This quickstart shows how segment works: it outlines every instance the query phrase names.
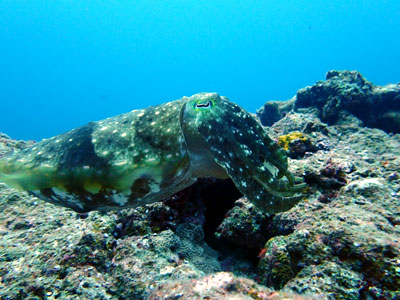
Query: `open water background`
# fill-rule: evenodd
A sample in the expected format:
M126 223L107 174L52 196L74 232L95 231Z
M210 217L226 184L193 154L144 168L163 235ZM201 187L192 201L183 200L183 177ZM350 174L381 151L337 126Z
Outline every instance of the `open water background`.
M325 72L331 69L358 70L369 80L377 84L400 82L400 0L332 0L261 0L243 1L221 0L85 0L0 0L0 131L18 139L40 139L50 137L91 121L176 99L203 91L215 91L227 96L248 110L253 112L268 100L285 100L292 97L298 89L324 79Z

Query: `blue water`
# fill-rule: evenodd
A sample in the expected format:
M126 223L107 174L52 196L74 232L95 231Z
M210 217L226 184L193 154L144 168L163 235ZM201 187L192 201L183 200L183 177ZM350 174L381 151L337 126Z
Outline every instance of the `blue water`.
M377 84L400 81L400 0L394 0L313 0L259 0L245 1L223 0L56 0L0 0L0 130L17 139L40 139L50 137L89 122L132 110L172 100L203 91L215 91L227 96L248 110L253 112L267 100L291 98L298 89L322 79L329 69L344 69L359 70L369 80Z

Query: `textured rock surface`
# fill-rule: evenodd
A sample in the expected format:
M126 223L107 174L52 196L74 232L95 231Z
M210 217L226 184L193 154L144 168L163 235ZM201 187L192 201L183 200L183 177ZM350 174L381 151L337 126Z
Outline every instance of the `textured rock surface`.
M391 136L380 130L360 127L358 123L349 123L327 127L326 136L320 132L309 132L311 137L315 136L314 144L326 144L318 151L307 155L300 159L290 161L295 174L302 172L311 189L308 198L288 212L275 215L270 226L275 235L266 244L259 265L260 276L263 283L276 288L289 288L297 292L310 292L331 299L394 299L399 296L400 278L400 182L399 178L400 162L400 135ZM297 130L311 127L303 125L309 121L293 115L285 116L290 119L291 126ZM269 130L279 132L283 124L289 121L282 119Z
M261 121L264 126L270 126L285 116L286 114L294 109L294 104L295 98L287 101L269 101L265 103L262 107L257 110L257 114L260 118Z
M326 81L319 81L313 85L299 90L294 98L284 102L272 101L268 102L261 108L257 112L264 126L270 126L285 116L290 111L301 112L303 108L314 108L318 117L324 122L330 125L345 122L349 114L353 115L363 122L364 126L379 128L387 132L396 133L400 133L400 84L389 84L385 86L378 86L368 81L358 71L329 71L326 76Z
M268 215L255 208L246 198L241 198L235 202L235 206L228 212L223 221L219 226L216 233L217 237L226 239L238 245L248 248L262 248L269 236L268 234L270 222Z
M248 300L254 299L265 300L282 300L286 299L301 300L305 300L318 299L315 297L298 295L294 293L282 292L276 292L271 289L266 288L254 283L252 280L236 277L229 273L223 272L211 275L195 280L189 280L182 282L172 282L158 286L150 295L149 300L174 299L191 299L195 300L210 299L225 299Z
M273 215L266 214L256 208L236 190L231 182L211 179L206 179L162 202L133 209L104 213L78 214L62 207L57 207L0 184L0 299L278 299L400 299L400 137L375 128L364 127L365 122L345 108L339 111L340 118L334 124L322 119L321 110L315 106L288 112L266 131L278 141L280 136L289 135L283 146L297 155L289 161L290 170L308 183L308 196L289 211ZM0 135L0 155L11 150L17 151L32 142L15 141L4 135ZM310 148L303 152L302 136L307 137ZM362 83L376 91L373 85L358 79L357 84Z

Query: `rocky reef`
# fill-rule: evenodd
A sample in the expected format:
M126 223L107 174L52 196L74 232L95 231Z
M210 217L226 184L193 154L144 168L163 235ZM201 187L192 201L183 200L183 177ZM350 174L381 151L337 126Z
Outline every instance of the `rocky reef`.
M400 84L389 84L385 86L378 86L368 81L358 71L329 71L326 76L326 81L319 81L313 85L299 90L294 98L289 101L278 101L268 102L257 111L264 126L269 126L281 119L287 113L291 111L301 112L303 108L315 108L317 116L321 121L330 125L344 123L348 122L349 115L357 118L364 126L381 129L389 133L400 133Z
M289 211L272 215L260 211L241 195L230 180L201 179L196 184L164 201L146 206L118 211L78 214L68 209L51 205L0 183L0 299L153 299L400 299L400 85L375 86L355 71L329 71L326 80L300 90L292 100L268 102L258 112L265 129L288 153L290 171L305 180L308 186L307 196ZM0 154L24 148L33 142L16 141L3 134L0 138Z

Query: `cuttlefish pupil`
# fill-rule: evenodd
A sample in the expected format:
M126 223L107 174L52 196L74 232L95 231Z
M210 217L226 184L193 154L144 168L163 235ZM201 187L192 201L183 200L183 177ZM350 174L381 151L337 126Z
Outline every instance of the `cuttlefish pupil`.
M204 102L199 101L195 102L195 108L200 109L200 110L203 109L208 109L212 107L212 103L213 102L209 101Z
M0 180L11 186L27 191L31 194L52 203L71 208L78 212L127 208L163 200L191 185L200 177L231 178L238 189L245 196L257 207L269 213L274 213L288 210L302 198L303 184L295 184L294 176L289 173L286 154L269 136L253 116L226 98L214 93L201 93L160 105L141 110L136 110L100 121L93 122L50 139L39 142L31 147L0 158Z

